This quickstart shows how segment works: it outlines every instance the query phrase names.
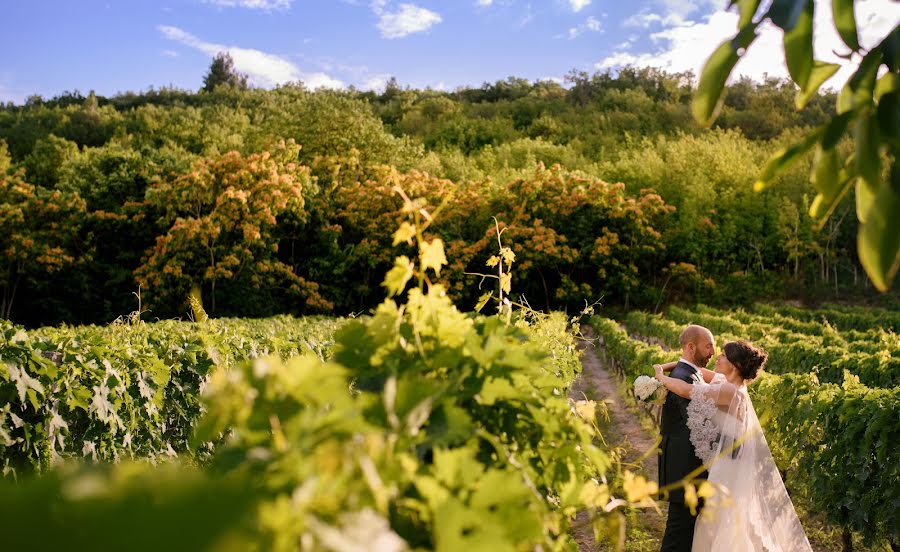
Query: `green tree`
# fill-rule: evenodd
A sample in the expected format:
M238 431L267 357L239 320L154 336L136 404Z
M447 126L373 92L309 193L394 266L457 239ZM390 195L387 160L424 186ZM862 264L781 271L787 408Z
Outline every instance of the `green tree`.
M231 56L228 52L220 52L214 58L207 73L204 77L202 90L208 92L213 92L217 87L222 85L239 89L246 89L248 86L248 77L235 69L233 60Z
M154 184L147 194L147 204L163 213L160 222L169 230L157 238L155 247L147 252L146 261L136 270L136 277L157 305L175 307L185 300L192 285L203 285L211 294L210 312L216 312L217 288L222 283L234 282L249 289L272 286L287 290L288 295L305 300L307 308L320 309L329 307L318 295L316 285L303 279L277 258L278 244L277 224L281 217L290 215L301 220L305 218L304 195L312 186L309 169L295 163L299 147L290 142L268 152L244 157L235 152L197 162L192 173Z
M79 155L79 149L75 142L51 134L37 141L29 155L25 158L24 163L27 177L30 182L49 187L55 187L59 179L59 173L62 166L68 161Z
M8 146L5 140L0 139L0 178L5 177L11 165L11 158L9 152Z
M845 45L863 60L837 97L836 116L809 133L799 142L776 153L762 171L753 188L759 191L769 186L777 175L808 152L816 150L810 180L818 194L808 211L822 226L851 187L855 188L856 208L859 225L857 247L860 261L874 285L883 292L888 290L900 266L900 168L896 163L900 147L900 26L896 26L879 44L867 50L860 45L852 0L832 0L833 21ZM699 122L708 125L714 121L721 107L725 82L738 61L755 40L759 27L767 20L784 31L784 54L791 78L798 88L795 99L795 107L800 110L816 95L821 85L840 69L840 65L815 60L813 54L813 24L816 6L814 0L776 0L769 5L757 0L730 0L729 6L737 6L740 16L738 33L719 47L712 55L703 70L693 103L694 114ZM844 157L836 147L841 138L848 133L854 138L854 152Z
M15 298L20 285L23 281L33 282L75 264L78 253L77 240L80 226L85 214L85 203L78 195L43 188L26 183L17 174L8 177L0 176L0 266L0 287L3 291L0 316L10 318Z

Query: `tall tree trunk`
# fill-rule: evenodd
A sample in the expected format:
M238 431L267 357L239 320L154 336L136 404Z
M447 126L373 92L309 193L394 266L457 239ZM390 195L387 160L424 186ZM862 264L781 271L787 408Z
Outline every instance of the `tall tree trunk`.
M7 286L4 290L4 297L3 302L2 317L8 320L11 320L11 311L20 279L20 271L15 271L15 277L12 276L13 272L10 268L9 274L12 282L12 286Z
M671 278L671 271L665 281L660 291L660 296L654 308L654 314L657 314L659 311L659 307L664 297L664 293L667 285Z
M852 541L852 535L848 527L844 527L842 535L843 552L852 552L853 548Z
M538 272L544 289L547 312L551 312L549 292L544 276L540 268L538 268Z

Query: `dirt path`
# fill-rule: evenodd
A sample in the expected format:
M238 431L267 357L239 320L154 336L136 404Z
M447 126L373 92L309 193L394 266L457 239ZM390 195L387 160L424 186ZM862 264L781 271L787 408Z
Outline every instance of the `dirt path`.
M582 373L572 386L569 396L574 399L591 399L606 403L610 420L600 420L603 435L611 447L621 449L623 462L627 468L641 474L649 480L655 481L657 477L657 462L655 453L651 453L638 466L637 461L656 445L657 437L656 433L642 425L636 413L629 409L621 399L617 375L606 367L601 350L599 357L596 346L597 336L591 327L585 324L580 327L585 338L579 342L578 347L582 352ZM629 529L626 550L633 551L658 550L665 523L665 503L660 503L662 516L651 510L642 511L628 520ZM577 523L585 519L585 515L579 513L574 533L581 552L590 552L604 550L603 546L598 547L593 541L592 529Z

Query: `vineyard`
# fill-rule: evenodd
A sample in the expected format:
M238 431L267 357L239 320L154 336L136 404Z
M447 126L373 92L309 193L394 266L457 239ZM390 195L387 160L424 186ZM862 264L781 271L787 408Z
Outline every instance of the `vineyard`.
M198 296L191 295L195 322L143 323L138 315L111 326L28 330L5 323L2 356L7 368L0 381L4 475L20 481L0 486L0 523L6 544L39 548L116 548L141 522L158 528L135 549L196 548L356 550L458 549L513 550L538 547L547 550L572 549L575 514L595 539L620 546L625 536L625 512L651 501L657 487L622 467L615 452L605 448L596 420L603 407L592 400L569 400L569 390L581 368L566 316L512 308L507 298L514 253L507 247L488 265L499 265L499 316L484 316L458 311L441 284L429 281L446 264L442 240L424 235L431 218L420 203L394 236L396 242L418 242L418 265L401 255L383 282L390 296L371 316L354 319L295 319L286 317L257 321L208 319Z
M488 317L458 312L437 284L424 292L414 287L404 305L387 300L373 315L356 319L277 317L263 320L231 319L146 323L133 320L102 326L25 329L4 322L1 355L7 369L0 374L2 460L6 484L0 486L0 513L6 543L34 548L112 546L139 529L133 516L159 525L136 549L154 550L178 538L186 548L257 546L277 550L310 549L347 550L377 541L384 549L573 549L576 512L585 512L594 536L612 546L628 535L625 522L645 509L657 487L621 464L618 451L607 446L596 421L605 409L601 401L566 399L581 367L566 316L514 313ZM669 308L665 316L632 311L617 321L596 315L590 319L608 362L627 382L675 356L681 329L690 322L707 325L719 344L745 337L770 350L770 364L751 390L771 447L791 492L804 498L849 540L855 535L867 547L896 546L900 495L900 390L897 385L900 348L888 311L839 307L810 311L781 306L757 305L745 311L726 312L702 306Z
M704 325L714 332L719 347L729 340L749 339L769 350L769 361L763 375L749 388L768 440L789 489L807 496L817 511L824 512L830 522L843 529L845 543L850 541L852 531L861 534L867 545L892 546L895 551L900 540L900 484L900 448L896 447L900 434L900 344L894 331L897 318L896 312L850 307L828 307L818 310L757 304L749 310L725 311L702 306L691 308L670 307L666 316L631 311L619 321L595 316L590 322L600 336L609 359L627 381L651 372L648 366L677 359L680 332L689 322Z
M709 527L711 548L800 548L826 552L900 552L900 134L900 4L895 0L803 0L704 2L492 2L203 0L168 6L153 2L113 2L91 10L73 2L14 2L4 10L10 53L0 74L0 550L366 552L652 552L703 534L717 504L737 506ZM720 359L711 389L671 360L708 358L709 334L711 330ZM698 459L716 448L719 467ZM772 458L795 508L786 500Z

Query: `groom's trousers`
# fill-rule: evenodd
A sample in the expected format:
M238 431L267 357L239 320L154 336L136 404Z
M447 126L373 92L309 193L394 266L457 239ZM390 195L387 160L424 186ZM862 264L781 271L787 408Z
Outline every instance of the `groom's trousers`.
M692 515L687 505L683 502L669 502L668 516L664 536L662 541L661 552L691 552L696 516Z

